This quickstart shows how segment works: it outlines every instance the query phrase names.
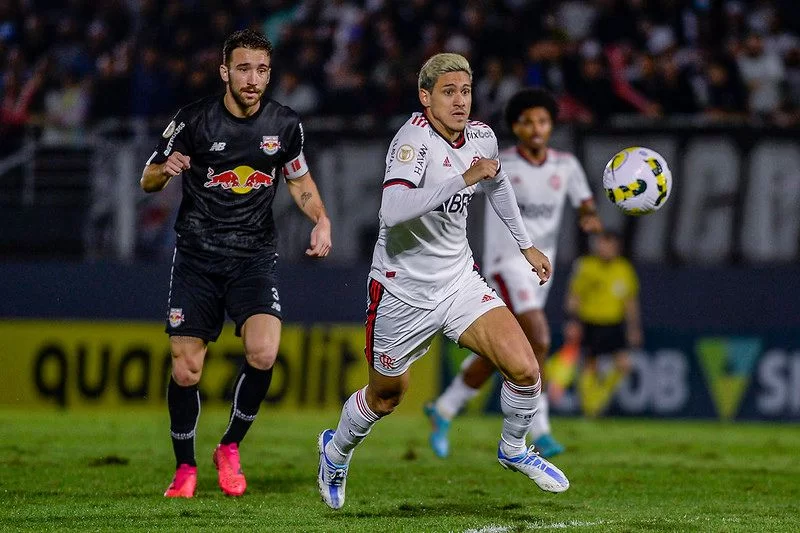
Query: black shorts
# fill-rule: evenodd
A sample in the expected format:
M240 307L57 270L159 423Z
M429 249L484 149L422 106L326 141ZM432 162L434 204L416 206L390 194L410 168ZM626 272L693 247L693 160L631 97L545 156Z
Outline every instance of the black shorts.
M165 331L171 336L175 335L196 337L207 341L215 341L222 331L226 313L236 324L236 335L240 337L243 324L252 315L266 313L282 319L277 283L276 263L278 255L272 252L247 258L226 258L222 260L207 260L200 255L176 249L171 272L167 319Z
M582 347L586 355L592 357L604 354L612 354L616 352L627 348L627 344L624 324L602 325L595 325L583 323L583 330Z

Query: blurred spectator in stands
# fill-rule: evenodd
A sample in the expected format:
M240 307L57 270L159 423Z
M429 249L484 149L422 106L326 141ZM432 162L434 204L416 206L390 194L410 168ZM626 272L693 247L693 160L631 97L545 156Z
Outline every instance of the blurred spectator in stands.
M661 108L655 100L650 99L635 89L628 79L628 67L633 61L633 49L626 43L606 46L605 52L607 59L609 77L613 91L619 102L616 112L637 112L649 117L657 117L661 115ZM612 114L616 111L612 110Z
M579 56L570 58L571 68L566 69L565 74L567 91L581 109L575 115L589 117L590 122L600 124L606 123L612 114L624 112L631 112L632 108L618 97L608 73L608 68L599 43L595 41L587 41L581 47Z
M746 117L747 103L747 90L742 80L736 63L724 54L713 55L706 60L702 82L705 99L705 116L714 121L740 120Z
M504 109L508 99L522 87L522 81L514 75L505 73L503 62L498 57L490 57L485 63L478 81L474 84L473 95L474 117L487 123L493 127L499 127L502 122Z
M280 74L276 85L273 90L272 98L278 102L291 108L302 116L307 116L316 112L319 107L319 96L315 88L311 85L302 81L294 71L290 69L285 69Z
M30 62L34 61L44 56L52 44L49 33L47 32L43 18L40 14L33 13L25 17L24 22L24 30L21 36L20 44L24 57Z
M691 67L681 67L678 63L675 53L666 52L656 59L660 87L656 99L665 115L679 114L684 115L696 113L699 109L697 98L692 82L693 74Z
M54 67L59 74L67 72L74 76L82 77L90 73L93 69L84 41L84 37L81 32L79 23L74 16L65 16L58 21L54 43L49 53Z
M88 80L76 66L65 70L60 75L56 72L57 79L56 84L46 91L44 105L43 128L41 142L45 144L81 144L87 141L85 129L88 121L90 105L90 93Z
M495 67L487 63L489 57L508 67L523 59L522 86L544 86L559 96L563 120L604 121L616 113L631 112L653 116L692 112L698 102L714 102L714 115L736 100L735 82L719 84L708 79L711 71L727 79L731 65L704 66L706 56L725 53L737 58L744 76L754 84L750 101L757 113L772 117L779 108L782 122L794 96L786 86L784 99L765 96L782 82L749 75L754 63L756 72L765 67L762 55L788 61L789 53L800 45L800 2L793 0L515 0L458 2L454 0L363 1L349 0L104 0L100 2L65 0L38 2L18 0L0 3L0 60L8 60L10 49L20 48L28 66L45 55L51 56L53 72L72 71L92 81L93 97L112 100L92 102L92 117L108 115L120 106L114 88L122 77L131 79L129 107L135 117L159 116L214 90L222 38L232 29L247 26L265 29L299 80L312 85L320 101L316 113L351 115L374 114L382 116L407 108L406 103L381 100L395 93L396 84L413 87L416 66L423 58L445 50L461 52L479 66L473 83L488 86L487 95L500 94ZM739 45L752 33L762 34L763 54L739 53ZM582 43L596 43L596 57L576 54ZM694 100L688 86L696 77L702 82ZM23 83L30 78L26 72L9 79ZM585 76L596 95L577 82ZM132 62L118 68L116 62L125 57ZM122 46L131 53L121 56L115 51ZM276 76L285 65L275 65ZM594 107L612 102L613 107ZM666 85L655 91L656 82Z
M524 76L524 85L534 87L543 87L557 94L563 92L564 78L561 64L563 49L561 44L552 38L543 40L531 42L527 47L527 55Z
M144 118L158 117L169 112L169 107L175 100L175 96L171 92L167 73L161 64L163 57L152 44L146 44L138 53L138 60L133 68L131 94L132 98L131 109L133 116Z
M368 112L367 85L367 58L363 41L361 39L361 29L354 29L353 33L344 48L338 49L325 65L326 83L329 90L329 101L330 105L328 112L354 115Z
M782 59L775 53L766 52L760 35L753 33L747 37L739 53L737 60L740 72L749 92L748 105L750 113L756 117L770 121L778 109L782 100L781 90L785 77L785 73Z
M32 107L37 96L45 81L45 74L47 67L47 59L43 58L39 60L30 73L26 73L21 52L17 47L8 52L7 67L2 78L2 99L0 103L0 156L12 153L21 147L25 137L24 132L25 125L32 119Z
M260 30L267 36L276 48L281 46L288 27L290 27L300 8L300 2L296 2L288 0L276 0L271 3L269 11Z
M764 44L765 50L769 53L774 53L784 59L789 51L800 46L800 38L786 28L786 20L780 16L777 12L773 12L771 16L768 33L764 35Z
M114 118L130 117L131 97L130 91L131 85L129 66L125 60L116 60L119 55L115 56L110 53L106 53L99 58L96 63L97 73L93 81L91 89L92 96L90 110L90 117L93 122Z
M574 42L579 42L592 37L591 33L594 24L598 16L598 6L601 5L606 9L611 9L610 2L588 2L581 0L568 0L559 3L555 13L555 22L563 32L565 38Z
M800 45L787 51L785 58L786 79L784 97L777 119L778 125L785 127L800 126Z
M644 18L643 11L643 0L595 0L598 10L594 24L591 38L596 39L603 45L622 42L631 43L638 48L642 48L644 44L639 29L639 25Z

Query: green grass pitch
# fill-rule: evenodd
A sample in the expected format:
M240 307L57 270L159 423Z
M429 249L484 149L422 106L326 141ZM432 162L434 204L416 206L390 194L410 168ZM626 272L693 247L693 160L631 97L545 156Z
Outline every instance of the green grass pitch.
M455 421L450 459L437 460L427 447L427 423L425 418L399 414L380 422L354 457L347 486L347 501L342 511L330 511L320 500L316 486L316 434L337 421L336 412L277 414L265 407L242 446L242 460L249 484L246 495L237 499L225 497L218 489L210 454L226 423L227 411L206 409L201 414L198 445L199 477L197 498L190 500L167 500L162 496L174 468L166 412L151 410L61 412L0 410L0 530L5 531L365 531L461 531L506 532L545 530L581 531L750 532L800 531L800 426L790 425L608 419L555 419L553 428L569 450L554 461L570 478L572 487L562 495L545 494L522 475L503 470L494 458L501 420L495 417L464 417Z

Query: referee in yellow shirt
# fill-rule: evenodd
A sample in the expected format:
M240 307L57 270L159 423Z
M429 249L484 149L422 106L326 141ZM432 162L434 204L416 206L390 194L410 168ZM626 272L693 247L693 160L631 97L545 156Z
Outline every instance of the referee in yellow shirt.
M606 408L618 384L630 369L630 357L629 350L641 347L643 342L640 313L638 276L630 261L621 256L621 240L619 235L609 231L593 236L592 254L580 257L575 262L568 289L566 308L569 318L567 327L580 335L585 367L578 383L579 393L584 413L590 416L597 416ZM596 361L597 355L612 354L615 362L614 368L604 376L599 376Z

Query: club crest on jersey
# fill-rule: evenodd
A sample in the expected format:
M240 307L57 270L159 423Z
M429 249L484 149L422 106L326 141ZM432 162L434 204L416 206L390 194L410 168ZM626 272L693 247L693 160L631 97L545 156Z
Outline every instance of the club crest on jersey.
M169 323L171 327L176 328L182 324L185 320L184 314L181 308L170 308L168 317Z
M558 174L553 174L549 179L549 185L555 190L559 190L561 186L561 178Z
M379 360L382 366L387 369L395 369L395 360L386 353L379 353Z
M263 136L260 144L260 148L265 154L269 155L273 155L279 151L280 147L280 142L278 136Z
M475 157L474 155L470 164L470 167L475 165L481 158L480 157L476 155Z

